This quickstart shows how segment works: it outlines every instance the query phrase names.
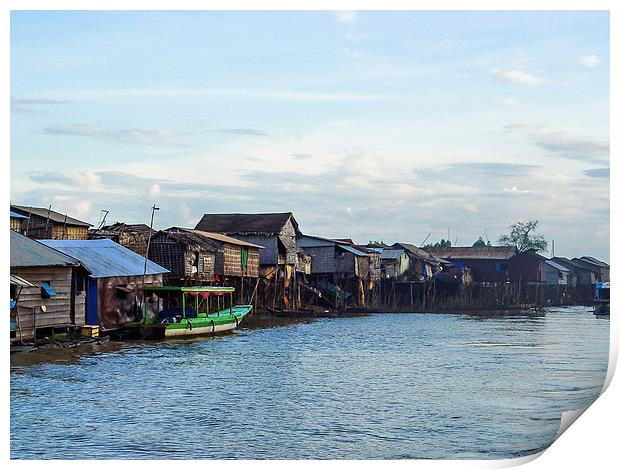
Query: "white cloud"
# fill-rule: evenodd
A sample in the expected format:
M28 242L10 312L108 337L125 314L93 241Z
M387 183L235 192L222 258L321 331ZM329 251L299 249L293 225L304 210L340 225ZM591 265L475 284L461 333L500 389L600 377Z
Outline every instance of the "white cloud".
M63 195L56 195L53 200L61 206L57 207L52 207L56 210L62 213L67 212L78 217L88 216L90 214L92 207L92 201L81 198Z
M583 66L587 68L594 68L600 65L601 61L597 55L592 54L581 58L580 63Z
M538 76L531 73L516 69L506 70L496 68L489 71L490 74L504 81L532 86L545 82L546 80Z
M157 183L155 183L149 188L148 195L154 197L159 196L161 192L161 188L159 184Z
M520 101L513 97L500 96L496 99L507 106L515 108L524 108L524 106Z
M359 17L358 13L355 11L338 11L334 13L339 21L346 24L350 24L354 23L358 21Z

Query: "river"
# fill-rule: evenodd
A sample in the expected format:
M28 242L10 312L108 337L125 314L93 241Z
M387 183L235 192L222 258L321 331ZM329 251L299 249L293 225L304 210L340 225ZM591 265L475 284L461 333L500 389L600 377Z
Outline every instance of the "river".
M287 323L267 328L242 329L233 335L188 341L110 343L71 353L54 351L13 355L11 359L11 459L352 459L457 458L496 459L522 456L542 450L553 441L563 411L580 408L593 402L601 391L607 369L610 319L592 316L591 309L573 307L513 315L483 316L456 314L382 314Z

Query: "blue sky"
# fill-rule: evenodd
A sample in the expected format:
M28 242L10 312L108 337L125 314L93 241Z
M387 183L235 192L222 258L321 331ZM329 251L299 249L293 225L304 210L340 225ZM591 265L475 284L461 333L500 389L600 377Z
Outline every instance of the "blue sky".
M110 211L107 221L148 222L150 204L158 203L157 229L173 225L194 226L204 212L293 211L306 234L421 243L430 232L430 241L450 236L458 245L468 245L486 232L494 242L514 220L540 219L542 232L556 243L556 254L567 256L591 255L609 260L609 16L601 12L262 12L13 12L11 16L11 202L47 206L97 224L102 208Z

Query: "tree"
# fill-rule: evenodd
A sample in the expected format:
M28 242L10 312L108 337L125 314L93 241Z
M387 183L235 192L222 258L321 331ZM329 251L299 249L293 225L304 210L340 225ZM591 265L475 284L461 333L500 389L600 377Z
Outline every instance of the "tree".
M517 222L514 224L510 225L510 233L504 235L499 238L498 243L504 246L516 246L518 252L521 253L528 250L541 251L546 251L548 243L542 234L536 233L539 222L538 220L530 220L526 222Z
M427 244L422 247L423 249L428 248L447 248L451 247L451 242L450 240L446 240L442 238L440 242L433 243L435 244L429 243Z
M478 247L476 248L482 247L486 247L491 246L491 245L490 241L485 242L483 238L480 235L479 238L473 243L472 247Z

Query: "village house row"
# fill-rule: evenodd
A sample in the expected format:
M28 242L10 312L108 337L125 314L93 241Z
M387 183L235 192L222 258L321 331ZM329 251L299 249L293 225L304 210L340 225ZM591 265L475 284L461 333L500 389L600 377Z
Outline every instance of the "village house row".
M152 285L218 285L235 287L238 303L254 305L255 311L276 314L299 314L350 309L394 311L431 311L440 309L495 308L549 304L591 303L595 284L609 281L609 265L592 257L548 259L532 251L519 253L515 247L503 246L431 248L425 250L405 242L389 245L382 243L356 244L349 238L336 239L302 233L293 213L245 214L204 214L194 228L173 227L157 232L146 225L118 223L94 228L88 223L46 208L10 205L11 338L19 341L85 325L96 325L103 330L112 330L141 317L142 287Z

